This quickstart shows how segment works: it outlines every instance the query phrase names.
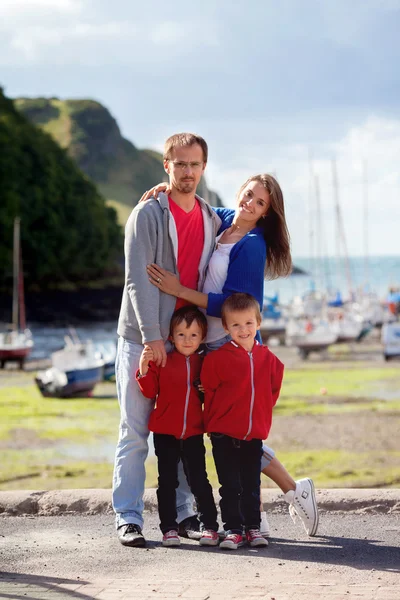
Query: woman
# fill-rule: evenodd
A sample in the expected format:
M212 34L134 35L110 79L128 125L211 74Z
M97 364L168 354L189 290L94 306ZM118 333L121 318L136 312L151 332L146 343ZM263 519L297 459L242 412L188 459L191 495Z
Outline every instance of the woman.
M249 178L241 187L238 193L236 209L214 208L222 222L216 241L216 248L211 258L202 292L182 286L177 276L154 264L147 266L150 282L164 292L205 309L208 322L208 331L206 346L210 351L218 348L229 340L222 325L220 311L224 300L234 292L246 292L254 296L262 308L263 300L264 278L273 279L290 274L292 266L289 237L285 216L283 195L280 186L274 177L266 173ZM276 483L281 489L290 505L290 513L294 521L296 514L300 517L308 535L315 535L318 527L318 512L313 483L310 479L294 480L275 456L271 448L263 446L262 472ZM161 191L169 192L166 184L161 184L143 196L142 201ZM265 523L266 517L264 512L261 529L267 533Z

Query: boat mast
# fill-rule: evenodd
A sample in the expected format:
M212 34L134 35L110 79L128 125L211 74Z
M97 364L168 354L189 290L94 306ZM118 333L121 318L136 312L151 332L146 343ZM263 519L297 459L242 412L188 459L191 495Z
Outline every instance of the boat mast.
M12 319L12 326L15 331L19 330L18 329L19 315L19 278L20 256L20 219L15 217L14 224L13 247L13 296Z
M364 207L363 216L364 252L364 272L365 286L368 286L369 282L369 259L368 236L368 189L367 168L366 159L363 162L363 209Z
M309 171L308 194L308 210L309 242L309 270L312 274L316 266L315 262L314 245L314 221L313 208L314 176L314 172L312 154L309 148L308 159Z
M352 296L353 290L350 263L348 255L343 219L340 206L339 200L338 181L336 160L332 159L332 174L334 194L334 198L336 221L336 233L337 239L336 239L338 259L339 264L341 255L340 250L341 243L342 245L343 251L345 275L346 277L349 295Z

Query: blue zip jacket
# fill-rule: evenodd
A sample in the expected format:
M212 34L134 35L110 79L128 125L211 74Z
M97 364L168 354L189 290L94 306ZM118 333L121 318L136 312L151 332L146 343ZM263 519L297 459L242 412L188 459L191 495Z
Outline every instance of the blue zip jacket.
M239 241L234 246L230 254L227 277L221 294L211 293L208 294L207 314L214 317L221 317L221 307L226 298L236 292L242 292L252 294L257 300L262 310L263 302L264 280L264 271L267 252L267 248L262 228L256 227L248 233ZM218 232L219 235L232 224L235 210L226 208L213 208L213 209L221 219L222 223Z

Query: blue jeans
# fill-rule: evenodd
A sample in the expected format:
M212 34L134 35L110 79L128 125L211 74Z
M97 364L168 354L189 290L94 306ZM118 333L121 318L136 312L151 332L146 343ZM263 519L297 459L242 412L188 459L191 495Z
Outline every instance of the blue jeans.
M275 453L273 449L264 444L263 443L262 451L263 449L261 460L261 471L268 466L275 455ZM216 341L205 344L205 355L212 351L216 350L226 343L231 340L231 336L228 334L220 339Z
M143 498L146 474L145 469L145 463L148 453L148 420L153 407L153 401L144 397L135 381L135 375L138 368L143 346L129 341L119 337L116 361L116 375L117 391L120 408L120 417L119 436L115 458L113 481L112 502L116 517L116 527L131 523L143 527L143 511L144 507ZM193 508L194 504L194 498L189 487L180 461L178 475L180 484L177 490L177 521L180 522L186 518L196 514Z

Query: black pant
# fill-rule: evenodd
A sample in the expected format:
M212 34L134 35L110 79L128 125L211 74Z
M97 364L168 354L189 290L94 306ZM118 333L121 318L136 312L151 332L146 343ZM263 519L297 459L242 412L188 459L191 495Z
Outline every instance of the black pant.
M221 499L220 504L222 520L224 524L224 529L242 534L243 526L247 529L258 529L260 525L260 479L262 448L262 441L254 439L250 441L239 440L219 433L211 433L213 455L220 485L219 491Z
M196 500L199 517L205 528L218 531L217 512L213 496L212 488L208 480L205 461L205 448L202 435L193 436L184 440L176 439L174 436L154 433L154 443L155 451L158 461L158 488L157 493L160 522L160 529L164 533L170 530L177 530L178 526L176 520L177 516L176 509L176 489L179 485L177 472L179 460L181 459L189 486Z

